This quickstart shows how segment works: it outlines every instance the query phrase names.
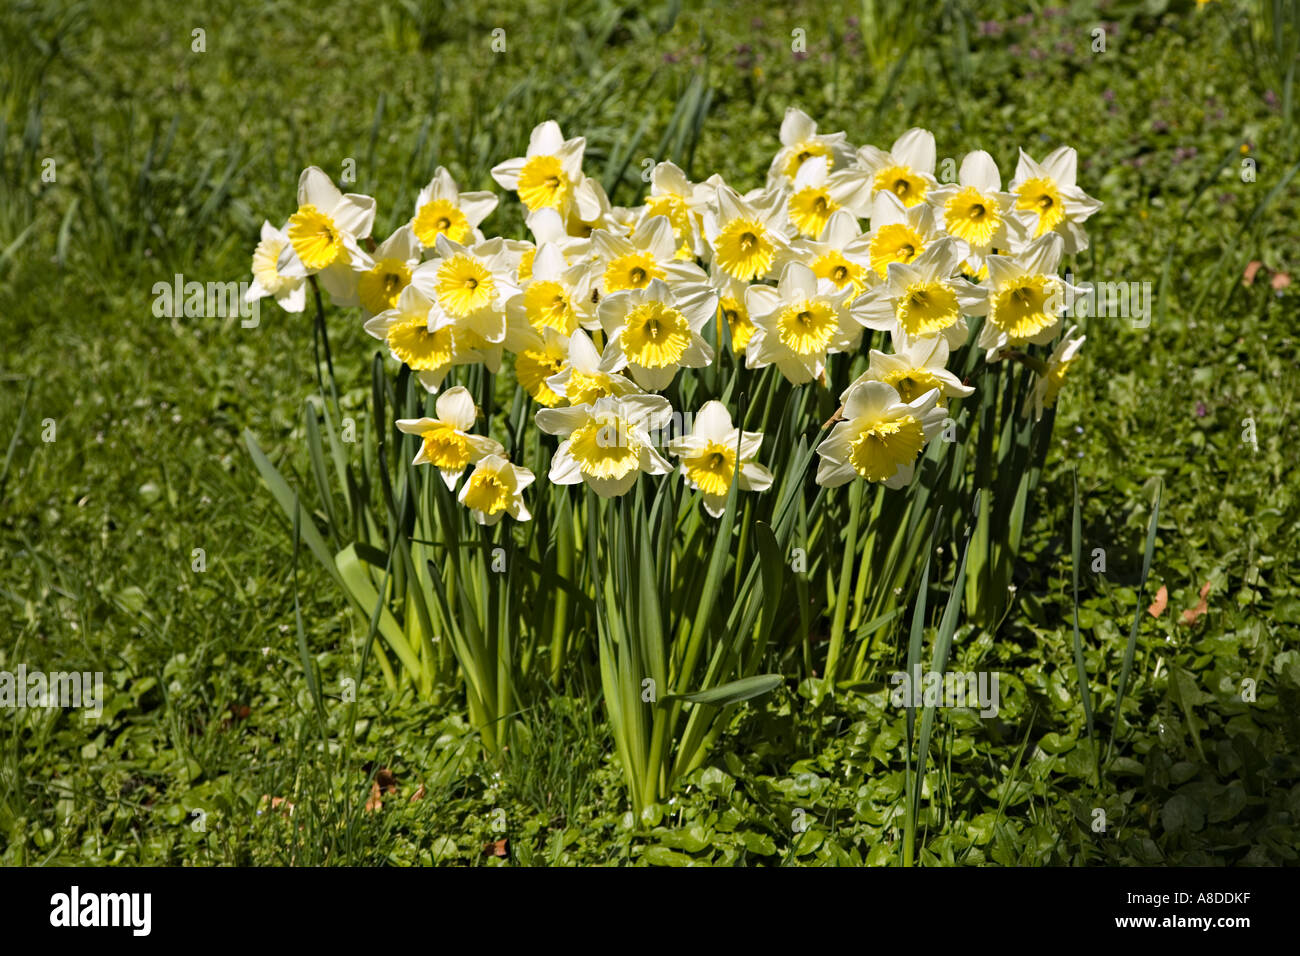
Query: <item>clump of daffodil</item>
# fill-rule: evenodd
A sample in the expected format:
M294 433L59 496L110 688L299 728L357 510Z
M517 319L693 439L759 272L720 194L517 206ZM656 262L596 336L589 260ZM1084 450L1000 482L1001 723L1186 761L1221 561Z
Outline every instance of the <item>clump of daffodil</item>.
M963 245L963 259L969 259L971 268L978 268L984 256L995 250L1005 250L1019 246L1025 241L1023 221L1013 215L1014 196L1002 191L1000 174L991 156L983 150L976 150L964 156L959 170L957 183L937 186L931 193L932 200L940 212L939 220L946 232Z
M990 361L996 361L1002 349L1030 344L1045 345L1058 333L1071 288L1057 275L1063 244L1060 234L1048 233L1014 256L992 255L987 258L988 278L988 312L977 346L986 350Z
M375 214L374 198L357 194L343 194L323 171L313 165L302 172L298 188L298 209L290 216L285 229L289 242L281 251L276 266L278 275L298 280L314 274L333 299L336 293L345 298L352 293L356 280L353 274L362 251L357 241L369 237Z
M851 310L854 319L867 328L888 332L909 341L937 336L942 336L950 347L959 347L966 342L969 332L965 316L982 315L987 311L986 290L956 274L958 256L954 239L944 238L933 243L918 257L908 263L891 262L884 282L871 288L853 303Z
M514 465L497 452L480 458L457 496L460 503L470 509L473 520L480 525L490 526L498 523L507 513L516 521L531 520L531 515L523 500L522 491L535 480L531 470Z
M1088 248L1088 238L1081 224L1101 207L1101 203L1083 192L1077 185L1077 153L1072 147L1060 147L1047 156L1040 165L1021 149L1015 175L1009 189L1015 196L1014 214L1021 219L1030 238L1036 239L1054 231L1063 238L1063 252L1072 254Z
M548 120L535 127L530 136L526 156L505 160L491 170L492 178L505 189L516 193L530 212L543 208L555 208L563 217L567 217L575 201L575 192L583 177L581 168L586 142L583 136L566 140L556 122Z
M770 471L754 461L763 438L761 432L743 432L733 426L730 414L720 401L708 401L695 416L691 431L670 441L668 446L669 452L680 460L681 472L689 486L700 491L705 509L713 518L723 514L733 480L737 480L742 491L763 492L771 486L773 477Z
M668 400L656 395L634 394L620 397L604 396L595 402L563 408L541 409L535 414L539 429L549 434L565 436L552 457L549 478L552 483L563 485L585 483L601 497L613 497L623 494L633 486L639 474L662 475L671 471L671 465L658 451L651 436L660 432L671 420L673 412Z
M484 237L477 227L497 207L499 200L495 194L485 191L461 192L448 171L439 165L432 180L419 192L415 206L415 213L410 223L415 237L424 249L434 249L438 236L445 235L454 242L470 245L483 241Z
M613 293L601 300L597 315L607 337L606 354L611 357L610 371L627 369L634 381L643 389L655 392L667 387L681 368L701 368L713 360L713 349L699 334L716 310L716 296L706 284L682 287L682 294L674 294L663 280L655 278L647 286Z
M278 305L287 312L295 313L303 311L305 303L305 278L282 276L278 269L278 262L281 252L291 244L285 230L275 228L270 222L264 221L261 228L260 239L253 254L252 269L254 280L245 294L245 301L250 302L272 295Z
M862 334L862 327L850 319L846 305L851 290L837 288L828 280L819 280L808 266L792 261L786 268L777 287L751 286L746 293L747 309L756 329L746 348L746 364L750 369L775 364L787 380L798 386L822 375L828 354L853 349Z
M821 457L816 482L829 488L842 485L857 477L893 488L902 487L911 481L917 461L926 443L942 428L947 412L937 405L939 390L934 388L910 402L903 402L895 387L879 381L864 381L851 387L844 397L843 418L816 450Z
M1040 420L1045 409L1054 406L1069 369L1077 360L1079 352L1087 337L1079 334L1077 327L1072 326L1065 334L1053 351L1036 378L1030 404L1026 405L1026 411L1032 410L1035 420Z
M788 244L784 214L783 192L774 189L745 199L724 183L717 182L713 200L705 214L704 229L714 268L739 281L749 282L770 277L779 256L783 254Z
M844 132L818 135L816 122L799 108L789 107L785 113L779 132L781 146L771 162L768 173L768 187L793 184L806 164L814 159L823 159L828 170L845 169L855 158Z
M489 437L469 433L477 416L474 402L468 390L459 385L440 394L435 404L437 418L398 419L396 425L400 431L421 438L421 446L412 464L431 464L438 468L447 487L452 489L466 467L489 455L501 455L504 450L500 444Z
M896 330L892 334L893 353L885 353L873 348L869 354L869 368L841 394L841 402L845 402L854 386L867 381L879 381L894 387L904 402L911 402L935 388L941 393L936 406L943 408L947 399L969 397L975 391L946 369L949 353L948 343L941 335L910 341Z

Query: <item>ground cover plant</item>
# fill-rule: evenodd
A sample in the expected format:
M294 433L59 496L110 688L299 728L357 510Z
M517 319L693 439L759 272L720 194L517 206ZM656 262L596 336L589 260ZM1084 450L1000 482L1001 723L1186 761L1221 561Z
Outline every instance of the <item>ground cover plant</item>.
M103 712L7 706L0 774L0 856L6 863L781 864L1273 864L1293 861L1300 804L1294 454L1296 145L1293 94L1298 19L1292 4L859 7L752 10L588 3L499 9L385 3L363 31L331 8L183 11L23 4L6 8L0 311L5 321L0 587L7 633L0 670L102 672ZM933 669L997 679L995 708L950 707L899 682ZM828 439L881 434L887 408L892 434L920 432L903 455L852 459ZM187 303L186 281L256 280L243 310ZM780 333L790 305L836 329L805 354ZM962 296L962 308L924 314L948 338L917 335L917 291ZM676 412L676 425L617 483L625 452ZM964 227L993 204L1006 211L998 237ZM885 240L906 228L932 250L890 255ZM1044 299L1015 326L989 303ZM446 359L417 347L449 329ZM671 352L655 337L680 318Z

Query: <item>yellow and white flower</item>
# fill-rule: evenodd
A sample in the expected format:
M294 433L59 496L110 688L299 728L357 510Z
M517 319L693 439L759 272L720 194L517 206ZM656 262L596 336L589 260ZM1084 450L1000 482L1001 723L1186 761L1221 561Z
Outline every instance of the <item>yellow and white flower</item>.
M618 355L607 347L603 355L597 351L590 337L581 328L570 337L567 361L561 370L546 380L547 386L571 405L592 404L602 397L631 395L640 389L629 379L618 371Z
M791 261L797 261L809 266L818 280L828 280L840 290L851 289L850 300L863 292L875 277L871 269L870 250L870 237L862 233L857 217L845 209L839 209L831 214L819 239L799 238L794 240L778 265L780 271Z
M662 279L655 278L645 288L633 288L613 293L600 300L598 317L607 337L605 355L611 358L610 371L628 370L636 383L648 391L658 391L668 386L680 368L706 367L713 359L713 349L699 334L715 313L717 300L710 287L703 284L693 285L676 296ZM653 222L667 223L662 217L656 217Z
M785 202L786 217L792 230L800 235L814 240L821 237L832 215L850 203L853 191L852 184L841 179L835 180L828 178L828 157L817 157L802 164Z
M703 214L713 196L713 190L705 184L692 183L681 169L671 162L665 161L656 165L651 172L651 188L643 207L643 217L663 216L669 220L677 244L676 257L687 260L703 256Z
M856 185L859 203L867 204L883 193L892 194L908 209L925 202L931 189L937 185L934 176L936 153L935 141L932 133L919 127L907 131L895 141L888 152L871 145L862 146L857 153L855 165L845 172L845 178Z
M757 454L763 438L760 432L742 432L733 426L729 412L720 401L708 401L695 416L691 432L673 439L668 446L669 453L680 459L681 473L689 486L700 491L706 511L715 518L723 514L733 479L738 478L740 490L759 492L769 490L773 480L771 472L753 460Z
M770 190L754 198L743 198L727 185L719 181L715 188L714 199L704 215L704 230L715 272L720 270L730 277L745 282L769 278L773 273L777 259L788 247L782 192Z
M843 418L816 450L821 457L816 482L827 487L836 487L858 477L894 488L902 487L911 481L917 461L925 445L943 426L947 411L937 406L938 389L931 390L910 402L902 402L894 387L879 381L867 381L854 385L845 395Z
M646 288L655 279L663 281L676 292L688 295L708 286L708 277L694 261L679 260L676 256L676 242L670 221L662 215L643 219L632 234L626 238L600 229L592 234L592 286L594 300L619 292Z
M590 328L597 326L591 292L590 269L585 265L569 266L559 246L548 242L539 249L533 261L531 277L522 284L522 290L507 301L507 315L510 322L527 324L539 331L552 329L567 337L583 326Z
M466 345L479 352L491 372L497 372L506 333L506 303L519 292L515 277L517 267L503 241L493 240L471 247L464 246L440 235L436 242L435 257L420 264L413 272L411 283L435 303L435 310L443 313L466 334Z
M827 280L819 281L808 266L793 261L786 268L777 287L751 286L746 293L746 305L756 330L746 346L746 363L748 368L760 368L774 363L792 384L803 384L823 374L828 353L853 349L860 337L863 328L849 319L846 303L851 290L840 290Z
M335 298L335 304L360 305L366 318L395 307L400 294L410 283L413 271L419 263L420 245L408 223L397 230L371 253L361 252L357 263L355 301L344 303Z
M437 418L398 419L395 423L401 432L421 437L422 442L413 464L431 464L438 468L447 487L452 489L466 467L489 455L500 455L504 451L501 445L489 437L469 433L477 416L475 404L468 390L461 386L456 386L439 395L436 405Z
M245 294L245 301L250 303L267 296L273 296L276 302L284 311L294 313L302 312L305 305L305 278L280 275L277 265L281 252L291 244L286 231L277 229L268 221L264 221L261 228L260 239L252 257L252 272L255 279Z
M1048 359L1042 373L1036 378L1031 402L1026 405L1027 413L1031 408L1036 421L1041 419L1044 409L1054 406L1069 369L1077 360L1078 354L1087 337L1079 334L1077 327L1071 326Z
M618 235L625 235L629 233L637 217L635 213L622 207L613 207L605 190L598 180L584 176L577 185L564 227L571 237L589 238L595 230L600 229Z
M523 500L522 491L534 481L533 471L512 464L500 454L491 454L480 459L458 494L458 501L471 510L471 516L476 523L487 526L496 525L506 513L517 521L531 520L531 515Z
M1023 221L1012 214L1015 197L1001 189L1000 174L992 158L985 150L975 150L964 157L958 173L958 183L940 185L932 191L930 199L941 212L939 218L948 234L963 244L971 268L978 269L984 256L995 250L1007 250L1019 247L1024 241Z
M1016 196L1014 214L1023 220L1029 239L1037 239L1051 232L1059 233L1064 241L1063 252L1071 254L1087 249L1089 243L1087 235L1081 224L1103 205L1077 187L1077 153L1072 147L1060 147L1048 155L1040 165L1022 149L1010 190Z
M879 278L884 278L891 263L909 263L922 254L929 244L945 236L935 222L934 207L927 203L906 207L893 193L882 192L872 201L870 218L872 229L868 236L867 248L871 267Z
M718 272L711 277L711 281L717 290L718 316L725 326L733 355L738 357L743 355L756 329L746 305L746 292L749 287L748 283L731 278L724 273Z
M565 140L556 121L548 120L533 128L525 156L506 160L491 170L492 178L505 189L516 193L530 212L543 208L554 208L566 217L575 201L575 193L582 180L582 163L586 142L582 137Z
M550 387L549 380L563 372L568 361L570 345L568 337L549 327L539 332L529 325L509 343L516 355L515 362L516 379L536 402L545 407L555 407L565 403L565 398Z
M355 290L356 280L354 273L362 251L357 241L370 235L375 213L374 198L357 194L343 194L323 171L313 165L302 172L298 188L298 208L288 220L285 231L290 243L281 250L276 266L280 276L299 279L315 274L322 287L333 297L349 298Z
M944 238L933 243L918 257L908 263L894 262L889 265L885 281L873 287L852 303L850 312L854 320L867 328L888 332L906 342L941 335L952 349L966 343L970 331L964 316L985 314L987 310L986 289L957 275L958 255L954 239Z
M563 485L584 482L603 498L621 495L632 487L640 473L659 475L671 472L671 465L656 449L651 436L660 432L671 420L673 412L668 400L656 395L634 394L621 397L605 396L590 404L581 404L566 408L540 409L535 416L539 428L549 434L567 436L559 445L551 462L549 478L552 483Z
M1073 290L1057 274L1064 241L1058 233L1047 233L1014 256L990 255L986 261L988 269L988 313L977 346L986 350L989 361L997 361L1001 349L1029 344L1043 345L1051 341L1059 331L1068 296Z
M894 353L889 354L873 349L869 352L869 368L843 392L840 401L846 402L849 394L856 385L868 381L879 381L894 387L903 402L911 402L933 389L939 389L940 395L936 407L944 408L946 399L966 397L974 393L974 389L966 385L945 367L949 358L949 345L942 336L917 339L910 342L896 331L892 337Z
M370 334L386 343L393 357L413 370L423 386L430 392L437 391L453 366L481 361L483 357L469 345L469 336L413 284L402 291L394 308L377 314L365 323L364 328Z
M453 241L467 245L483 242L484 236L478 228L480 224L498 205L498 198L494 193L486 191L461 192L448 171L439 165L432 180L419 192L415 206L415 213L410 225L420 245L426 249L434 249L438 235L445 235Z
M787 185L795 182L799 173L808 161L818 158L825 158L829 170L845 168L852 162L854 155L844 132L818 135L816 122L800 109L791 107L786 110L780 130L781 147L770 164L767 181L769 186Z

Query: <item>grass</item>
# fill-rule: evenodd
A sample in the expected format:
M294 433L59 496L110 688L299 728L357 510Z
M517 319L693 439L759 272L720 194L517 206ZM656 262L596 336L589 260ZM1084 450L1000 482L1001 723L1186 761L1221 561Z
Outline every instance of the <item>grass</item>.
M1285 68L1222 55L1226 36L1249 42L1248 6L1173 4L1158 18L1123 2L1016 21L1010 5L945 4L943 32L871 3L858 16L894 24L900 50L883 49L830 3L752 15L723 4L528 3L497 8L384 2L363 23L344 5L213 5L204 18L149 0L139 5L10 3L0 15L4 191L0 208L0 578L0 667L103 671L110 698L97 722L70 711L9 711L0 724L0 861L9 864L457 864L901 863L909 806L916 817L915 860L927 864L1262 864L1295 862L1300 815L1300 572L1297 568L1296 286L1273 289L1272 276L1296 271L1297 139ZM484 761L458 701L393 699L372 662L348 707L344 679L360 670L367 631L313 561L294 553L292 530L262 485L240 435L250 427L278 463L309 482L301 401L314 385L311 319L266 309L256 330L229 319L155 319L151 287L178 272L200 281L244 278L261 219L286 216L301 166L356 164L356 189L379 197L379 236L402 220L435 165L446 165L465 188L489 188L492 162L520 153L532 125L549 116L589 137L588 167L622 204L640 198L642 157L671 158L698 178L715 169L735 184L759 183L789 103L858 141L884 145L913 124L934 129L942 150L989 149L1009 177L1018 145L1039 156L1063 141L1080 149L1080 183L1104 201L1078 278L1150 282L1156 302L1150 327L1092 316L1082 362L1068 383L1006 616L997 627L950 629L952 668L1002 673L1002 712L989 721L962 710L935 712L925 765L908 764L909 715L889 706L883 675L906 664L908 620L894 621L873 643L872 679L849 695L791 683L735 712L705 765L633 820L596 687L524 709L521 740L497 761ZM344 407L363 413L374 345L358 327L330 329ZM489 224L506 236L522 231L517 206L505 201ZM1146 589L1140 587L1155 490L1162 489ZM1093 26L1112 22L1105 53L1090 53ZM1145 607L1163 585L1169 607L1156 618ZM1208 581L1207 612L1183 624ZM791 53L793 30L806 30L807 56ZM1264 263L1252 285L1240 281L1248 262Z

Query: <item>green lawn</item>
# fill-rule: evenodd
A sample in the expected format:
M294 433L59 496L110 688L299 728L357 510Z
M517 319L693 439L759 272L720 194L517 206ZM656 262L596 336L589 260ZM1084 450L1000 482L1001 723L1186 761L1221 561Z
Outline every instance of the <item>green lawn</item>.
M367 630L310 556L296 559L290 528L256 473L241 436L249 428L288 472L306 475L301 406L316 385L310 312L285 315L267 301L256 329L229 319L155 318L155 282L246 280L261 220L285 221L302 167L356 165L356 191L378 198L377 237L400 225L438 164L467 189L495 189L487 170L526 147L529 130L546 117L588 140L586 167L621 205L640 202L642 159L673 159L699 181L715 170L743 190L761 183L786 106L800 105L826 129L885 147L912 125L934 130L942 157L987 148L1009 180L1019 145L1038 156L1063 143L1079 149L1081 186L1105 202L1075 267L1078 279L1151 283L1151 323L1092 316L1082 361L1065 390L1010 613L996 629L959 628L952 667L1002 671L1002 713L993 721L955 710L939 722L925 797L922 863L1068 865L1295 863L1300 839L1300 454L1297 297L1300 138L1284 72L1294 60L1300 12L1253 49L1249 3L1072 3L1067 11L957 2L865 20L874 5L806 5L550 3L213 4L201 14L167 2L71 4L17 0L0 11L3 188L0 219L0 669L103 671L109 698L98 721L71 711L12 710L0 718L0 863L11 864L897 863L905 720L881 686L824 697L796 680L738 712L707 762L669 801L633 822L597 689L573 686L522 713L526 734L500 761L484 760L454 694L430 704L392 696L374 668L357 692L357 721L333 708L322 732L298 651L295 599L311 655L332 695L362 655ZM1071 518L1077 470L1085 556L1104 549L1105 573L1083 568L1078 619L1100 739L1116 727L1116 685L1134 613L1167 588L1168 608L1141 616L1133 674L1108 771L1097 780L1076 678L1071 619ZM331 346L344 406L364 415L376 344L349 315L331 314ZM1138 595L1145 531L1158 487L1163 489L1150 583ZM488 234L523 235L519 204L503 198ZM905 636L878 651L882 669L896 666ZM384 788L382 809L366 809L379 771ZM1184 623L1207 581L1206 612Z

